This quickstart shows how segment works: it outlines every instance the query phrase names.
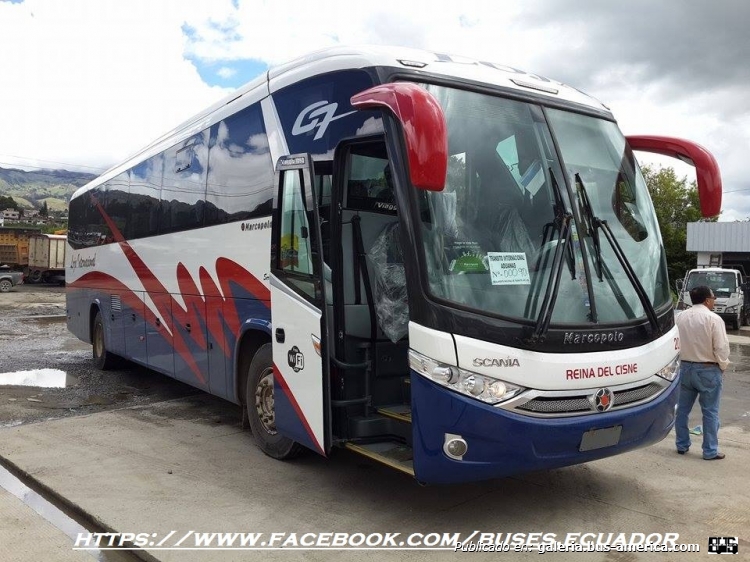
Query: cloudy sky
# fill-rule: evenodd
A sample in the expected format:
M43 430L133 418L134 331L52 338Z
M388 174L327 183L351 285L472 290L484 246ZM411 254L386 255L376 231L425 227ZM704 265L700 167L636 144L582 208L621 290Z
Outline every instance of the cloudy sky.
M624 134L659 134L689 138L707 147L719 161L724 184L723 221L750 218L750 166L745 151L750 149L750 0L631 0L624 2L585 0L422 1L382 0L373 3L321 0L0 0L0 167L45 167L100 172L270 67L315 49L338 44L377 44L409 46L507 64L570 84L596 97L612 109ZM678 174L693 178L690 167L676 164Z

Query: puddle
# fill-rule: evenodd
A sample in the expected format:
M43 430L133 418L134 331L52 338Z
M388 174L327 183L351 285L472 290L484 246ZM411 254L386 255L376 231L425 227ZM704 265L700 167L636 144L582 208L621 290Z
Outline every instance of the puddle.
M20 371L4 373L0 373L0 386L27 386L49 388L64 388L77 384L77 378L69 375L64 371L56 369L38 369L36 370Z
M29 487L5 468L0 465L0 487L19 499L39 515L65 534L71 541L71 551L79 533L87 534L92 531L74 519L34 490ZM100 562L130 562L138 559L133 554L126 551L104 551L97 549L85 550L96 560Z

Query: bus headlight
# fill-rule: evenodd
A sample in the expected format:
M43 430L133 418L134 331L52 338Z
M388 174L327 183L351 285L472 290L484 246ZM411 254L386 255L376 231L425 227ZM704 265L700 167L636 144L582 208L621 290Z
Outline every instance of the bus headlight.
M669 381L673 381L676 377L679 371L679 364L680 366L679 356L676 356L670 363L661 369L655 374Z
M465 370L457 367L441 363L414 351L410 349L409 356L410 367L420 374L444 387L490 404L496 404L512 398L525 390L525 388L495 378Z

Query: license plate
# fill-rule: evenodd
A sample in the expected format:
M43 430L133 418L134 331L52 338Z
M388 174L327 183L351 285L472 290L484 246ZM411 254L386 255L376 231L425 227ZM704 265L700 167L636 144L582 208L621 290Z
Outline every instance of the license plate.
M588 451L616 445L618 444L623 426L620 425L608 428L589 430L583 434L579 451Z

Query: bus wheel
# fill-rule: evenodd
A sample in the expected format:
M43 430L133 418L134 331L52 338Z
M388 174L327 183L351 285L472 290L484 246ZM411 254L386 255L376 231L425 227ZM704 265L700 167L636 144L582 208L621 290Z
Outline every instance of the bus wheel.
M261 450L267 455L277 459L289 459L298 455L302 450L302 446L277 432L275 422L272 345L268 343L260 347L253 358L248 369L246 391L246 407L249 420L256 442Z
M114 367L116 363L116 357L106 349L104 334L104 328L101 313L97 312L94 322L93 331L92 342L93 358L96 368L100 370L108 370Z

